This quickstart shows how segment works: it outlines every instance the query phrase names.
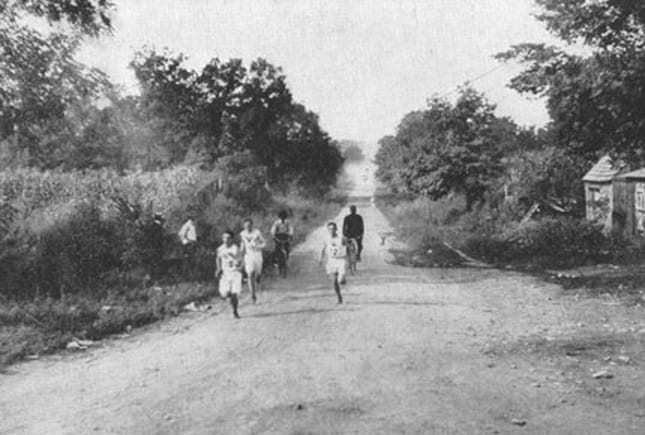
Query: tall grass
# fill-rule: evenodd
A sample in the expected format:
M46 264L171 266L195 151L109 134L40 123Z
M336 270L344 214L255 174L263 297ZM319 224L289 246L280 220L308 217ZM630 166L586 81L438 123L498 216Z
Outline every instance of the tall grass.
M191 194L215 180L217 175L211 172L203 171L191 166L180 166L153 172L131 172L122 174L110 169L68 172L52 171L41 171L30 168L0 171L0 204L10 204L16 212L11 221L30 219L36 226L39 220L45 220L44 226L57 216L65 215L67 210L82 201L92 201L100 207L104 214L115 214L113 198L119 197L131 203L149 207L160 213L169 213L181 206L184 197Z

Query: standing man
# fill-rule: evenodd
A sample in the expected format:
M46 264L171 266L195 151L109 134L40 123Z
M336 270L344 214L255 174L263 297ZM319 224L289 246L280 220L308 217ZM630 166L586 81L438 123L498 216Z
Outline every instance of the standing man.
M358 247L357 254L357 261L361 261L361 254L363 249L363 245L362 241L364 233L364 225L362 217L357 213L357 209L355 205L350 205L350 214L345 217L343 223L343 236L349 239L355 239Z
M332 280L334 290L338 299L338 305L343 303L341 291L341 283L345 283L347 249L346 240L338 234L336 222L328 222L327 227L329 234L325 241L321 252L320 261L320 266L326 259L326 272Z
M151 224L146 229L147 242L148 242L150 250L151 276L154 281L158 280L161 276L163 272L164 246L164 240L165 236L164 231L164 218L160 213L156 213Z
M222 237L223 244L217 248L216 272L216 276L219 280L219 293L222 298L230 297L234 317L239 319L238 308L238 299L242 286L242 275L241 271L242 257L241 249L234 243L232 231L226 231Z
M244 229L240 234L242 245L242 249L244 256L244 266L248 279L248 284L252 297L253 304L256 302L256 291L259 291L259 288L263 266L263 262L262 249L266 246L266 242L260 230L253 227L253 220L247 217L243 222Z
M187 219L181 228L178 234L182 245L183 255L183 272L185 276L191 274L193 269L193 264L197 243L197 234L193 215L188 213Z

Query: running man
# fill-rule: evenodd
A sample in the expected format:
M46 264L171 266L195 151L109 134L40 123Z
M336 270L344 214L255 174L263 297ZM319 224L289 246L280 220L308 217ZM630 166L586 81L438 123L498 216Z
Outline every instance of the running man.
M242 245L242 249L244 256L244 266L248 279L249 292L251 292L253 304L256 302L256 293L259 289L263 264L262 249L266 246L266 242L260 230L253 227L253 223L252 219L248 218L243 221L243 230L240 234Z
M216 272L216 277L219 278L219 293L222 298L230 297L233 313L235 318L239 319L238 308L238 299L242 286L242 280L241 265L242 261L241 254L241 249L234 243L232 231L226 231L222 237L223 244L217 249Z
M341 304L343 303L341 292L341 284L345 282L346 267L347 245L346 240L338 234L338 229L335 222L328 222L327 227L329 234L325 241L321 252L320 261L321 267L326 258L326 271L332 281L334 290L338 298L338 303Z

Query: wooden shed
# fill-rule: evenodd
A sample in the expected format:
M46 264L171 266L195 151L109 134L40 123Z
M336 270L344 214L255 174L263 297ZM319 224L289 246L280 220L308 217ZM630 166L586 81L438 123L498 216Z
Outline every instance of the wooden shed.
M608 156L604 156L591 168L583 178L585 188L586 218L590 221L602 224L606 231L610 231L613 227L612 220L614 196L613 191L613 183L614 179L618 173L618 169L615 168L612 159Z
M632 239L645 235L645 168L616 176L613 181L613 195L612 226L615 231L622 232L627 238Z

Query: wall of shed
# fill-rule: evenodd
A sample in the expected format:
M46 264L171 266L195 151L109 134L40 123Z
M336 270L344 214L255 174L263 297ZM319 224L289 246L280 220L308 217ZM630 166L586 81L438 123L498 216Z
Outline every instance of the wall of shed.
M585 182L586 216L587 220L603 225L604 229L607 231L612 231L612 221L614 197L612 183L603 183ZM597 193L594 199L595 191Z
M621 233L628 238L632 238L635 230L634 207L634 184L626 180L616 179L613 183L613 200L612 223L613 230L617 233Z

